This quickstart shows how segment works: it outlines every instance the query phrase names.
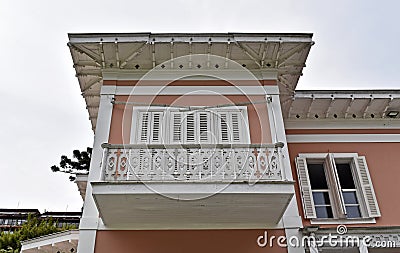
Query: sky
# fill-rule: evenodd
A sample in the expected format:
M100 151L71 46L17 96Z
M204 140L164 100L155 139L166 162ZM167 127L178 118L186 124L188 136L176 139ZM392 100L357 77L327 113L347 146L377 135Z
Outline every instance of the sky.
M73 149L84 150L93 143L93 134L83 98L80 92L67 42L69 33L178 32L286 32L313 33L315 44L312 48L297 89L400 89L400 48L399 44L400 38L400 1L340 0L331 1L311 0L247 0L243 1L211 0L196 1L174 0L165 1L81 0L58 1L50 0L0 0L0 71L2 78L0 85L0 141L0 208L36 208L42 211L79 211L83 204L76 185L68 180L68 174L50 172L50 166L59 163L61 154L72 156Z

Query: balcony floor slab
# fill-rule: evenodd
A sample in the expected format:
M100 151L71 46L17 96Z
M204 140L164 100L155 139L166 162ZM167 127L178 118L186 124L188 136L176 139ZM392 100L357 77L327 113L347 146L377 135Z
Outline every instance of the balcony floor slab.
M91 182L94 198L102 219L107 228L114 229L208 229L263 228L277 225L294 194L293 182L260 182L253 184L242 182L226 183L180 182L151 182L147 183L128 181L122 182Z

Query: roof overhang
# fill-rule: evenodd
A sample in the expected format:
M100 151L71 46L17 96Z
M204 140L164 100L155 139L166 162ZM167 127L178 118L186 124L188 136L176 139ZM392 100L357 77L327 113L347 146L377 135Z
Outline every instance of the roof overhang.
M302 121L345 120L400 120L400 115L393 112L400 112L400 90L340 90L336 91L328 90L299 90L292 96L288 96L281 100L283 114L285 121L293 123Z
M284 33L280 34L270 33L201 33L194 34L188 33L167 33L163 34L141 33L124 33L122 34L69 34L69 46L80 87L86 102L93 130L95 130L98 111L100 91L105 72L128 71L135 73L146 72L167 61L173 60L181 56L199 54L214 55L234 61L254 73L262 71L277 72L277 81L282 94L293 94L299 78L302 74L308 54L313 43L311 33ZM187 70L199 66L203 68L223 70L229 69L229 65L225 64L188 62L188 64L168 64L163 68L166 72L171 71Z
M74 182L76 183L81 196L84 202L85 198L86 192L87 187L88 175L86 174L77 174Z

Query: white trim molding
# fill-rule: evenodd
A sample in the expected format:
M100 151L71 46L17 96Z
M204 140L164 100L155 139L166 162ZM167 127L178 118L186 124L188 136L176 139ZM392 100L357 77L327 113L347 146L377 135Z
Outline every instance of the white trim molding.
M400 134L296 134L292 135L287 135L287 143L313 143L334 142L347 142L345 143L354 142L385 142L400 143Z
M242 80L246 81L251 77L251 81L264 80L278 80L278 70L253 70L251 71L243 69L220 69L216 70L212 69L193 69L165 70L151 70L151 79L145 77L150 72L147 70L138 70L134 71L130 70L110 69L106 69L102 70L103 80L141 80L142 78L146 80L214 80Z
M222 95L266 95L264 94L273 95L279 95L279 90L278 86L220 86L152 86L146 86L142 85L138 86L112 86L106 85L102 87L101 92L102 95L108 94L119 95L153 95L151 96L160 95Z
M374 218L368 218L350 219L321 219L315 218L317 219L310 219L310 223L313 225L319 225L334 224L338 225L343 224L374 224L376 223L376 219Z
M384 118L386 119L338 119L332 120L328 119L314 120L300 120L302 119L295 120L291 120L287 119L283 122L285 122L285 129L400 129L400 120L394 119Z

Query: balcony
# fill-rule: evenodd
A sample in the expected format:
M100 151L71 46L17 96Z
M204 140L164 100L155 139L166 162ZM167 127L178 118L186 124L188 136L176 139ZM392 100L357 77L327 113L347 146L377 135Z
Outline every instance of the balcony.
M97 182L91 182L93 189L93 195L105 226L119 228L152 229L219 228L261 228L278 223L294 193L293 183L287 180L282 165L282 143L275 144L193 145L146 145L142 144L126 145L103 144L104 151L101 180Z

